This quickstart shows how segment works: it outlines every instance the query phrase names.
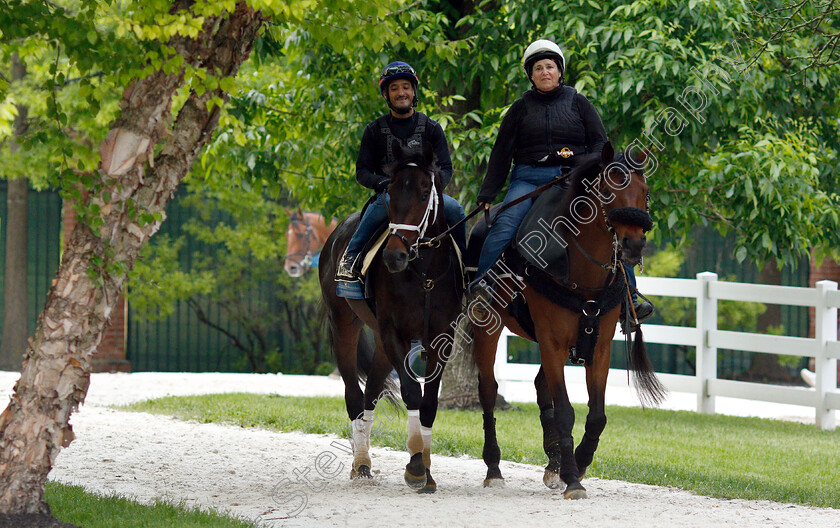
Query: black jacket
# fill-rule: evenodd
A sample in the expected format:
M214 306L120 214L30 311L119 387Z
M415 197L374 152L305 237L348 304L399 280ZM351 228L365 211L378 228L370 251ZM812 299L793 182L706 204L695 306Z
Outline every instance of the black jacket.
M383 132L383 127L389 128L394 136L402 142L404 148L419 148L421 145L407 145L408 140L412 138L419 127L423 126L422 139L431 143L437 158L436 162L441 175L442 184L445 188L452 176L452 163L445 135L440 125L420 112L416 112L409 118L403 119L395 118L389 114L383 116L369 124L364 131L356 165L356 178L359 183L371 189L377 189L380 183L389 179L385 174L383 169L388 163L388 148L386 136Z
M522 97L513 103L502 121L488 164L488 169L478 196L478 201L489 203L493 201L506 182L511 163L539 166L571 165L575 157L581 154L600 153L607 140L606 132L599 116L591 102L570 86L560 86L551 93L543 94L533 89L524 93Z

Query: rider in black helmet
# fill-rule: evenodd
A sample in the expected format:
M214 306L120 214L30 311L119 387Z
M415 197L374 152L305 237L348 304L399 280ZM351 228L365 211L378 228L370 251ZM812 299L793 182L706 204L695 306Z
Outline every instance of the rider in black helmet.
M389 177L385 175L383 167L395 160L391 151L393 138L399 140L406 149L420 149L424 141L430 142L433 147L444 188L451 179L452 165L445 134L439 124L422 113L415 110L418 100L418 78L414 69L406 63L397 61L389 64L382 71L379 82L380 93L388 105L390 112L369 124L364 131L356 166L357 182L377 192L376 199L367 207L359 225L338 265L336 280L350 282L358 281L355 264L357 257L379 226L388 222L387 210ZM464 218L464 210L454 198L444 194L443 201L444 213L450 226ZM466 227L463 223L452 235L462 252L465 248Z

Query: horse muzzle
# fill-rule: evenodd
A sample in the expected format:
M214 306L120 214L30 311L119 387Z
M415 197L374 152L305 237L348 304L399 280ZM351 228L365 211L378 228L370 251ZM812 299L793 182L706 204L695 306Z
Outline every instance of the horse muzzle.
M284 268L286 272L289 276L293 278L297 278L303 275L303 269L301 266L294 264L287 264Z
M391 273L398 273L403 271L407 268L409 261L409 254L405 251L401 249L386 249L383 252L383 259L386 269Z
M621 239L620 247L621 249L621 260L626 264L634 266L640 263L642 259L642 252L646 245L646 238L643 234L640 238L634 238L626 236Z

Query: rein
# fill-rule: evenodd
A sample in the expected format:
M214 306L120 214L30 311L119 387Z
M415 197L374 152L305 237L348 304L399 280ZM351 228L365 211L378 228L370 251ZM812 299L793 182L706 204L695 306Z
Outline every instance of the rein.
M420 244L427 246L434 246L438 244L455 229L459 226L472 218L481 211L484 211L484 218L488 228L493 224L489 217L489 209L479 206L472 211L462 219L437 236ZM537 188L533 191L502 206L496 213L494 217L495 218L504 211L509 208L520 203L525 200L537 196L548 189L552 186L568 178L568 173L561 176L556 177L549 182Z

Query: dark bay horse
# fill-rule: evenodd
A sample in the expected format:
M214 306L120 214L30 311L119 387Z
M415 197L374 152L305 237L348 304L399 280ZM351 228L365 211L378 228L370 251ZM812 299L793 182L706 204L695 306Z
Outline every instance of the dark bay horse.
M284 265L284 269L289 276L296 278L301 276L308 271L317 255L321 250L330 234L335 230L338 221L334 219L328 223L322 215L312 212L288 211L290 220L286 234L287 242L287 248Z
M554 279L533 266L525 268L524 281L517 284L517 278L503 280L497 288L485 317L478 320L471 316L474 331L473 352L479 372L479 392L484 414L485 443L483 457L488 469L484 486L503 485L504 481L499 468L500 450L496 439L494 409L498 387L494 374L496 348L503 323L516 334L539 343L541 367L535 382L544 436L544 449L549 458L543 481L550 489L558 488L562 479L566 484L564 496L571 499L586 498L586 491L580 482L593 458L600 436L606 426L605 393L610 361L610 349L620 311L620 304L627 296L621 264L634 265L640 262L646 232L651 226L648 210L649 190L642 172L645 154L630 160L622 153L615 156L608 142L601 156L589 157L569 174L570 186L561 202L544 213L545 226L553 230L544 239L568 241L568 280ZM575 450L572 435L574 412L566 391L564 365L570 355L570 347L576 346L578 354L588 338L589 352L585 366L589 408L583 437ZM639 331L629 359L641 402L659 404L664 397L664 390L654 375ZM514 300L521 288L533 328L526 328L508 312L507 306ZM468 310L475 308L473 300Z
M443 201L442 188L431 145L424 143L422 153L406 151L395 141L392 148L397 161L386 169L392 181L389 187L389 234L383 248L367 272L367 287L373 291L372 302L341 298L336 295L335 271L337 263L360 220L358 212L342 221L327 241L323 251L319 271L323 299L327 310L331 338L339 369L345 385L345 398L348 415L352 423L353 465L350 478L371 478L371 460L368 452L375 406L382 390L385 377L394 367L399 374L401 394L408 413L408 434L407 447L410 457L404 476L406 483L421 492L432 493L437 489L430 471L430 452L433 423L436 415L441 374L453 342L451 322L459 315L463 288L462 276L453 245L448 238L441 243L429 244L430 240L447 229L442 207ZM373 330L376 346L372 368L368 373L364 393L360 387L356 361L356 344L363 323ZM422 343L426 353L426 368L422 386L411 366L413 341Z

